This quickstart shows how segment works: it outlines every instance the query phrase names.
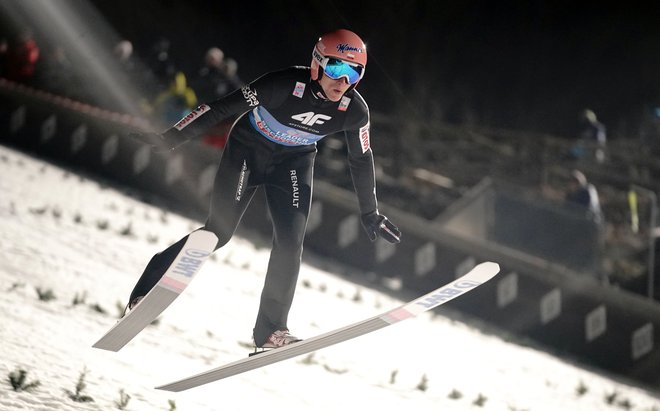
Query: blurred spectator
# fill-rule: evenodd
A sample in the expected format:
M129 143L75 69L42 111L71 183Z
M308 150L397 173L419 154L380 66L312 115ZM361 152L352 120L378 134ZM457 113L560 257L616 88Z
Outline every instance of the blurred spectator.
M127 75L133 86L143 91L146 87L145 83L150 81L145 72L144 67L140 64L136 58L132 41L127 40L120 40L115 46L113 51L117 61L125 74Z
M223 51L216 47L211 47L205 52L204 64L199 70L191 85L197 94L200 101L210 102L220 98L242 86L242 84L237 75L238 65L234 59L230 58L225 58ZM219 148L224 148L232 124L235 119L231 118L224 121L207 131L202 141L205 144Z
M121 104L112 101L101 103L107 108L113 109L117 111L123 111L130 110L136 112L148 113L151 111L149 103L161 92L165 91L165 87L158 89L155 85L155 80L151 74L137 57L132 42L125 39L118 42L113 49L113 53L123 76L122 81L130 87L133 93L135 93L137 106L133 107L125 102Z
M572 151L575 158L583 158L593 151L593 155L597 162L602 163L605 159L606 133L606 128L597 118L595 112L590 109L585 109L581 114L579 138L578 142Z
M216 89L216 94L221 93L226 94L236 89L240 88L243 84L237 75L238 65L235 59L229 57L224 59L224 63L221 67L225 74L226 79L224 85L220 85ZM203 143L219 148L224 148L227 141L228 135L235 118L231 118L224 121L207 131L207 132L203 139Z
M34 81L36 67L40 54L40 49L33 37L31 29L24 29L8 44L6 55L6 71L5 76L10 80L23 83L30 84Z
M176 72L176 65L172 57L171 50L171 43L169 39L162 37L152 46L146 58L146 63L151 72L150 88L153 88L149 92L154 96L167 89L168 83L174 76Z
M122 66L127 71L131 72L135 70L135 63L133 59L133 45L131 41L125 40L121 40L115 45L114 50L114 54L118 61Z
M230 57L225 59L223 67L225 75L229 84L229 91L233 91L235 89L240 88L243 84L238 75L238 64L236 60Z
M584 207L597 223L602 221L602 215L599 198L597 190L593 184L589 183L585 175L580 170L573 170L570 175L567 192L565 198L566 204L572 204Z
M205 54L203 66L198 71L196 76L191 82L191 86L195 91L199 97L200 101L210 102L216 100L241 86L237 76L237 64L235 60L231 59L225 59L224 52L215 46L207 50Z
M166 124L172 124L176 122L196 107L198 99L193 89L188 86L186 77L183 72L179 71L174 74L170 82L168 90L164 91L158 95L153 105L156 120L161 121Z

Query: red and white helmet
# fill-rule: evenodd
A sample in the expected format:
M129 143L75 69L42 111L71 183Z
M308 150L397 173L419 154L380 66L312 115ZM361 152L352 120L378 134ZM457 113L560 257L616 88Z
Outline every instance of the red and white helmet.
M335 31L322 35L317 42L313 50L311 68L311 76L312 80L318 80L320 75L320 71L325 65L329 59L333 58L338 59L353 65L361 66L361 71L360 78L364 75L367 59L367 49L365 44L359 36L353 32L345 29L340 29Z

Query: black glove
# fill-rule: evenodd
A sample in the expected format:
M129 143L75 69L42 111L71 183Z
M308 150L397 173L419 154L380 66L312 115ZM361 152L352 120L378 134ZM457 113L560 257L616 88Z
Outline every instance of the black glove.
M362 215L361 220L362 224L368 235L371 241L375 241L377 237L381 237L391 243L400 243L401 231L383 215L379 214L377 210Z

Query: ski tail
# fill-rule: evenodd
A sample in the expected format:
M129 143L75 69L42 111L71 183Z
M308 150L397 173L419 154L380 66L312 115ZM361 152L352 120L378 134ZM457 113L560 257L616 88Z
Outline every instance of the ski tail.
M92 347L112 351L118 351L129 342L163 312L185 289L199 271L209 255L214 251L218 240L214 233L203 230L199 230L190 234L182 249L159 281L140 302L140 303L119 320L108 332L95 343Z

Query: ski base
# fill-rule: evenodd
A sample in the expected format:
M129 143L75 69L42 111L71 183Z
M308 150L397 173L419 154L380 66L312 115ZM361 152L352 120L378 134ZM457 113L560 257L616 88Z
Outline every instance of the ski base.
M474 289L494 277L499 271L499 265L492 262L485 262L476 266L469 272L458 279L423 296L399 307L378 316L359 322L307 339L279 348L257 353L248 357L184 379L157 387L157 389L178 392L199 386L305 354L349 340L372 332L398 322L408 319L452 300Z
M200 269L206 259L214 250L217 243L217 237L213 233L203 230L199 230L190 234L182 249L164 275L154 287L139 303L123 317L102 337L92 347L116 352L122 348L150 324L184 291L194 276Z

